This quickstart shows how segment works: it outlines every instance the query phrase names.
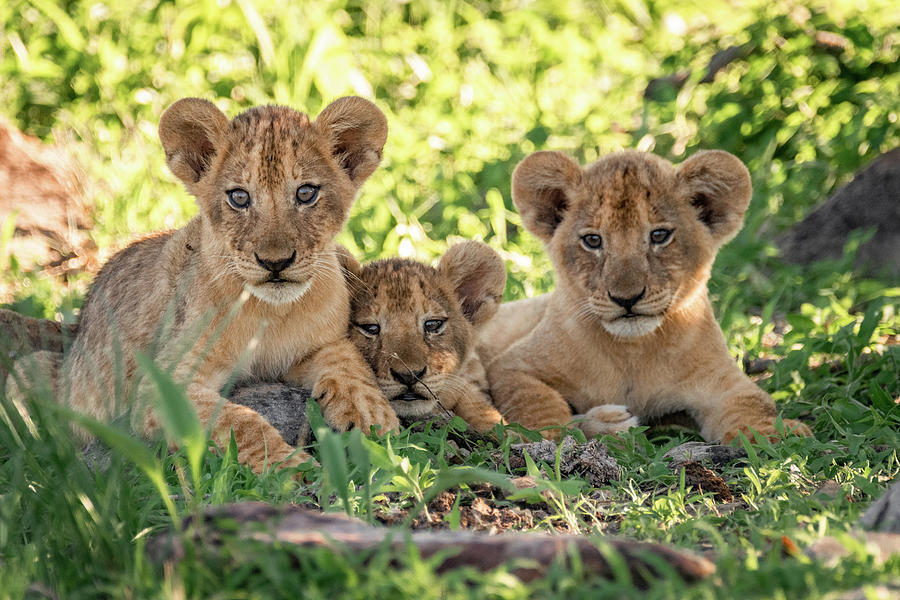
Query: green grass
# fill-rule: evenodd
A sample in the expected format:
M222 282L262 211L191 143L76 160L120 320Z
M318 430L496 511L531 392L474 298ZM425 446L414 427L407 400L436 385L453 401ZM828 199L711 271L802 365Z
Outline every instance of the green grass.
M96 224L91 234L104 252L125 244L134 234L181 225L196 210L168 171L155 133L159 115L169 103L187 94L210 98L231 115L252 104L278 102L316 113L338 94L371 96L389 117L390 133L383 164L362 191L341 240L364 259L403 253L433 259L456 237L482 239L502 252L509 269L508 299L552 289L551 267L538 241L524 232L510 200L509 181L514 164L535 149L562 149L585 163L619 148L645 148L677 161L700 148L729 149L748 163L755 189L745 228L719 255L709 288L735 358L772 357L780 360L759 384L776 398L785 416L805 418L816 437L753 445L749 459L723 469L722 476L747 509L717 516L710 496L686 487L661 456L692 435L637 431L607 443L622 467L622 478L598 491L577 479L555 477L551 464L538 479L551 493L539 531L564 526L585 533L602 530L711 553L718 570L714 579L689 587L664 576L642 593L622 581L602 582L560 563L541 581L523 585L505 570L484 574L463 570L440 575L415 553L368 557L230 543L215 557L198 548L169 571L154 565L144 548L148 539L204 506L248 499L308 504L369 519L390 508L414 509L442 488L461 485L463 506L473 498L468 483L520 475L491 460L505 445L475 444L468 455L457 455L444 427L377 440L320 430L309 484L298 488L286 472L257 476L235 462L233 449L210 453L195 427L171 427L166 434L185 445L175 454L136 443L119 428L86 423L112 447L109 469L95 472L85 465L68 429L68 418L46 398L35 399L32 432L0 397L0 597L56 597L492 597L803 598L900 583L900 557L880 565L858 544L835 569L783 553L782 535L801 548L824 535L844 536L864 509L900 473L900 354L897 286L851 273L852 252L841 260L802 268L783 264L770 241L879 153L899 145L900 17L893 2L615 0L607 3L503 2L330 2L281 4L270 1L94 3L13 0L0 6L6 33L0 55L0 112L28 133L69 144L87 170ZM68 285L21 269L16 258L0 250L0 282L13 292L8 305L30 315L74 317L90 278L83 276ZM706 84L699 79L716 50L745 43L748 53ZM644 99L647 80L684 69L694 72L680 90L664 89ZM839 55L814 46L814 31L836 31L849 41ZM814 493L827 480L842 489L836 498ZM171 411L184 410L177 393L167 393ZM783 336L774 335L775 321L788 324Z

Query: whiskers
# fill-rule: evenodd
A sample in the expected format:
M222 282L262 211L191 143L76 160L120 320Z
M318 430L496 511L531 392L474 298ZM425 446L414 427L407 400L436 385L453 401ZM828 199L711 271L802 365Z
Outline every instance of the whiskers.
M402 363L404 367L420 386L426 390L438 407L451 418L454 414L446 408L442 403L440 399L437 395L425 381L417 376L414 370L410 368L408 364L403 361L396 352L390 353L380 350L381 353Z
M340 270L350 291L351 295L355 295L360 291L365 290L370 293L373 293L372 288L355 273L346 268L341 265Z
M223 262L220 269L218 269L209 281L210 284L214 284L224 279L229 276L232 276L238 279L242 279L237 265L231 256L218 255L215 257L223 259Z
M594 303L592 298L589 297L582 300L576 305L573 316L578 321L585 321L589 323L596 323L602 321L600 314L600 310Z

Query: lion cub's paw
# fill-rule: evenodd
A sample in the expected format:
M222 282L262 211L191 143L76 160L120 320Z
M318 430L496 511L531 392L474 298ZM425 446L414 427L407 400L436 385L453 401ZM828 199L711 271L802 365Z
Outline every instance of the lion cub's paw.
M399 431L400 425L396 412L391 407L379 389L373 386L353 385L339 385L335 382L323 385L318 397L323 410L323 417L328 424L340 431L355 427L367 434L373 425L382 433L389 431Z
M587 438L605 434L611 434L627 430L638 425L638 420L625 405L598 405L583 415L576 415L574 419Z
M776 441L787 435L796 435L804 437L808 437L812 436L812 432L810 428L799 420L791 419L783 419L784 435L779 433L773 421L755 426L743 426L736 430L730 431L723 436L722 441L723 445L729 445L739 438L739 433L743 433L752 442L755 438L751 428L761 435L771 441Z

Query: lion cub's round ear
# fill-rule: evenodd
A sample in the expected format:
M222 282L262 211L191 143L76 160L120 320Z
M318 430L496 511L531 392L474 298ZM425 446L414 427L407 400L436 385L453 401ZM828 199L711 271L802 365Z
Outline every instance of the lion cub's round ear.
M546 242L550 240L569 206L568 192L581 181L582 169L575 161L559 152L541 151L530 155L517 165L512 177L512 193L513 201L527 229Z
M381 160L383 148L387 138L387 120L381 110L371 102L359 97L343 97L332 102L321 112L315 121L316 128L330 140L332 154L354 184L358 187L374 172Z
M453 246L442 256L437 270L448 279L455 291L464 315L473 325L481 325L491 318L496 312L501 301L506 279L506 270L503 261L495 251L484 243L473 241L468 241Z
M752 189L751 177L745 165L735 156L725 151L715 150L699 152L688 159L678 168L677 177L688 188L691 204L696 211L699 219L710 231L716 243L720 245L732 238L741 228L744 215L750 201Z
M166 161L171 171L189 187L200 180L210 167L217 151L222 143L223 135L229 123L228 118L210 101L197 98L185 98L175 102L162 115L159 126L159 136L166 155Z

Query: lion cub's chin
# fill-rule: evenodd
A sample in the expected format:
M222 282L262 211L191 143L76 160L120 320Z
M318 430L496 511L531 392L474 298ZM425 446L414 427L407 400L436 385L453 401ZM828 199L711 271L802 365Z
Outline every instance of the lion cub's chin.
M247 290L256 298L266 303L274 305L284 305L292 303L298 300L308 291L311 286L311 280L298 283L294 282L290 282L254 284L247 284Z
M655 315L657 316L638 316L627 318L623 317L610 321L601 321L602 325L610 334L620 337L640 337L651 333L657 329L663 322L663 316Z
M390 401L390 405L394 409L398 416L405 417L415 417L429 415L433 414L437 408L437 403L432 399L421 399L419 400L394 400Z

